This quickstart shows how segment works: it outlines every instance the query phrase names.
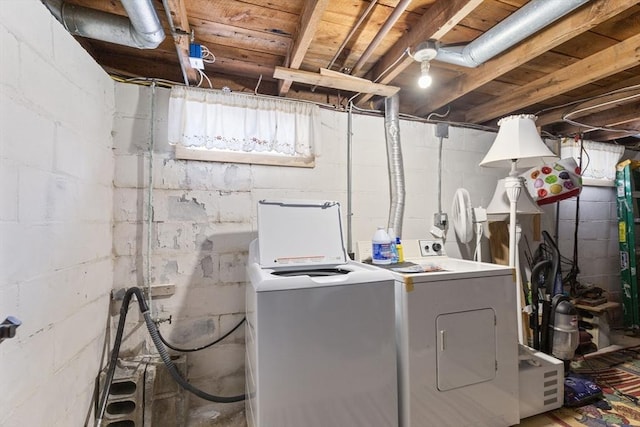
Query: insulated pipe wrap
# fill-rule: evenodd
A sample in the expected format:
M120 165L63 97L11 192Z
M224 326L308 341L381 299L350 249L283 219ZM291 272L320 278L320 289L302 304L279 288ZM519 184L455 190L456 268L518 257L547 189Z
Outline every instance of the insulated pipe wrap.
M400 140L399 117L399 97L397 94L390 97L385 98L385 133L390 186L390 207L388 225L389 228L393 228L396 236L402 236L402 223L404 210L405 198L404 171Z

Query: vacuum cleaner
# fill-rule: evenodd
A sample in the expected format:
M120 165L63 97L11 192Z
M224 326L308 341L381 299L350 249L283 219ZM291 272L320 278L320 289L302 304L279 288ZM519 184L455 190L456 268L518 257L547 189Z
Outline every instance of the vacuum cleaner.
M570 363L579 344L578 313L570 298L562 293L562 283L560 269L560 255L557 245L547 232L543 231L544 242L539 249L536 257L537 262L533 267L531 273L531 302L532 312L530 318L530 324L533 334L533 348L556 358L564 362L565 372L565 380L564 405L569 406L580 406L602 396L602 390L594 383L587 378L570 374Z

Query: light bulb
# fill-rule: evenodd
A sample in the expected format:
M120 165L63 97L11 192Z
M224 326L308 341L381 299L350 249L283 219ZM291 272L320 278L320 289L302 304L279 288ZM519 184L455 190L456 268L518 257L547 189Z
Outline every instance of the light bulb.
M424 89L430 86L432 82L432 78L429 74L429 70L430 66L429 61L422 61L421 64L421 75L419 79L418 80L418 84L420 88Z
M423 89L427 88L431 85L432 81L432 77L428 74L422 74L418 80L418 86Z

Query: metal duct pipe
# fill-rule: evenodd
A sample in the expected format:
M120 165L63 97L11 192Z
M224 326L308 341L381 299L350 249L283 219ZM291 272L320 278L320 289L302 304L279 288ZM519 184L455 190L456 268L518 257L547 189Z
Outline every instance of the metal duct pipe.
M402 237L402 224L405 201L405 190L403 162L400 141L399 116L399 97L397 94L390 97L385 98L385 134L387 149L387 156L389 173L391 202L389 214L388 227L394 229L396 236Z
M164 40L165 34L151 0L120 0L128 16L126 17L66 3L61 0L42 0L45 5L57 19L71 34L141 49L154 49Z
M564 0L560 1L540 0L531 0L531 1L466 46L453 47L447 48L439 47L436 60L462 66L475 68L511 47L582 5L590 0Z

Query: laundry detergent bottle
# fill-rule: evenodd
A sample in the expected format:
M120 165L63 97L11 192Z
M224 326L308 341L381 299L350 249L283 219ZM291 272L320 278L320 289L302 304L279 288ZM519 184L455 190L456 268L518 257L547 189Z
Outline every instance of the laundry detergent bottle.
M389 236L384 227L378 227L377 231L374 234L372 240L372 263L375 264L385 265L391 264L392 260L391 240Z

